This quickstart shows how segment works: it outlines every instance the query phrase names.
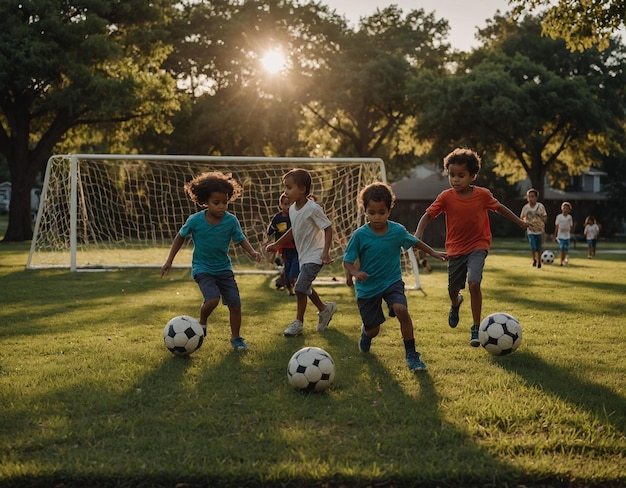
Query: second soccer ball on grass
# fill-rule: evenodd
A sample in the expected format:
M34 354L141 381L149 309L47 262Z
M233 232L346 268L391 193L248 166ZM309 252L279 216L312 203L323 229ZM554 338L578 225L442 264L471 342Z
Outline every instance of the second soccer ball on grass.
M333 360L329 353L322 349L317 347L305 347L296 352L291 358L288 364L287 376L289 384L296 389L309 392L313 391L318 392L324 391L332 384L335 374L335 365Z

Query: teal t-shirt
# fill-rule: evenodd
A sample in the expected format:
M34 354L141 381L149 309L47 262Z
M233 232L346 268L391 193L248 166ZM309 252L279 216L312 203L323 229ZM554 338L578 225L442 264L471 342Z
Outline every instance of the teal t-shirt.
M355 281L356 294L358 298L370 298L381 293L394 283L402 279L401 262L401 250L410 248L420 241L415 236L409 233L403 225L392 221L388 221L388 229L384 235L378 235L371 230L369 223L364 225L355 231L349 241L345 251L343 261L353 264L359 259L359 270L367 272L368 278L362 282Z
M179 233L183 238L191 237L194 244L192 259L192 277L200 273L207 273L215 275L224 271L232 270L232 264L229 254L230 240L238 244L246 239L238 220L233 214L226 212L218 224L212 225L207 222L205 215L206 209L191 215L180 229Z

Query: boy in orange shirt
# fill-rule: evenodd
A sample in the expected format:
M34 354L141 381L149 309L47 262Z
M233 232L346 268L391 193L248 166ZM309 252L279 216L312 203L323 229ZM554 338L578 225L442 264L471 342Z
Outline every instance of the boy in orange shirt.
M478 328L481 321L482 305L481 283L485 260L490 248L492 238L488 216L488 210L495 212L514 222L525 230L531 225L515 215L510 209L499 202L488 189L472 185L477 176L481 166L481 160L478 154L472 150L457 148L444 158L443 165L448 177L451 188L440 193L436 199L427 209L419 221L415 235L421 240L424 230L430 221L442 213L446 215L446 251L448 258L448 290L451 302L448 320L449 327L455 328L459 321L459 308L464 299L460 290L465 288L466 279L469 287L473 321L470 345L477 348L480 344L478 337Z

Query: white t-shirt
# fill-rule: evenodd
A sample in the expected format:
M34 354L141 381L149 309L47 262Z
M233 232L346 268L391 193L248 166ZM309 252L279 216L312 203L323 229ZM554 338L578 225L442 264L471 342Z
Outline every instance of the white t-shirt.
M599 233L599 228L597 224L591 224L593 225L589 225L585 226L584 233L587 240L591 240L596 239Z
M319 204L311 200L307 200L305 204L299 209L296 209L296 203L289 206L289 214L292 232L298 255L299 265L310 263L323 264L321 256L324 248L325 237L324 230L332 225L330 221Z
M573 219L570 213L566 216L562 214L558 214L555 220L555 225L557 234L557 238L564 239L571 239L570 231L573 226Z

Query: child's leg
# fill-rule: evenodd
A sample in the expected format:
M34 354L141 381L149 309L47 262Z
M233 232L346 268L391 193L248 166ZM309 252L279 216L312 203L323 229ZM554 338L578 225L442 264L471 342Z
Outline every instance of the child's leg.
M239 306L228 306L230 315L231 339L236 338L240 336L240 331L242 320L242 308Z
M200 311L200 316L199 323L205 328L207 324L208 318L219 303L219 297L205 301L202 305Z
M393 310L400 324L400 329L402 336L405 341L414 339L414 329L412 321L407 307L396 302L393 306Z
M473 325L479 325L481 321L482 307L482 296L481 283L478 281L472 281L468 283L471 299L471 305L473 321Z
M318 311L323 311L327 308L325 304L321 299L314 288L312 288L311 291L311 295L309 295L309 298L316 307L317 307Z

